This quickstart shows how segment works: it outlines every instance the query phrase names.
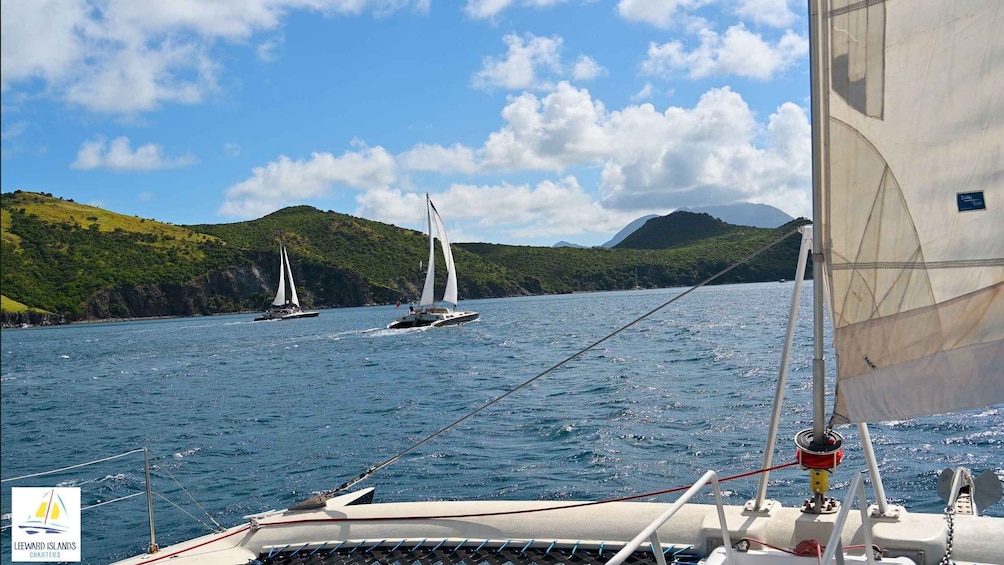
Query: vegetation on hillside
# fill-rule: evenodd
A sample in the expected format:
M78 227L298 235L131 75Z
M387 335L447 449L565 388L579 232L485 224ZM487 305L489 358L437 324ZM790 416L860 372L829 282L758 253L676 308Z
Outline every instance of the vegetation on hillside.
M685 246L704 240L732 233L741 233L749 228L728 224L705 213L697 213L686 211L678 211L669 215L651 219L616 245L617 249L667 249Z
M0 202L3 212L0 284L4 296L30 306L78 318L83 316L85 300L96 291L106 288L164 283L181 284L207 272L224 269L247 261L241 254L224 246L222 240L179 227L113 213L46 195L20 192L2 195Z
M554 248L513 246L490 244L459 244L465 249L520 275L522 285L539 293L628 289L638 286L645 288L688 286L704 280L748 256L763 246L789 232L807 221L797 220L779 228L771 229L736 227L723 235L700 240L688 246L663 249L597 248ZM771 250L765 252L748 263L736 268L715 282L719 284L776 280L793 276L799 241L798 237L792 236Z
M224 224L207 224L187 226L192 230L213 235L239 249L276 252L280 238L296 261L325 265L355 273L370 286L391 293L386 300L401 300L416 299L424 280L424 271L419 266L428 260L428 234L330 211L322 212L308 206L296 206L281 210L254 221ZM477 256L455 247L454 254L458 272L463 273L458 286L462 297L507 295L518 292L516 281L499 265L487 263ZM439 272L440 287L445 286L445 273ZM437 245L437 255L442 266L442 256ZM492 292L488 289L508 289L503 292Z
M308 307L350 306L417 299L424 276L419 264L427 259L427 234L307 206L294 206L248 222L178 226L119 214L47 195L19 192L0 194L3 310L34 307L76 319L91 317L207 313L257 309L269 301L276 285L279 239L287 245L301 298ZM807 220L799 220L776 230L731 226L704 214L678 213L651 221L615 248L530 247L478 243L454 244L461 299L565 292L693 285L739 260ZM791 237L782 244L716 282L747 282L792 278L799 238ZM438 274L439 289L445 284L443 272Z

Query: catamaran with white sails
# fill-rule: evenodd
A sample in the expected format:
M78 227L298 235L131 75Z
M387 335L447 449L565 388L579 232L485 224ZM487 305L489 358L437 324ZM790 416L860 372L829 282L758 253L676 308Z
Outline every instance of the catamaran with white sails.
M738 506L723 506L716 473L710 470L674 503L615 501L457 501L372 503L373 489L346 491L380 467L288 509L259 514L230 529L130 559L128 563L210 564L279 563L624 563L850 563L893 563L914 565L1004 563L1004 519L979 515L1000 496L1000 483L993 471L975 476L961 468L942 474L945 513L912 512L888 502L866 423L973 409L1004 403L1004 63L1004 3L994 0L811 0L810 5L812 100L814 230L804 232L792 306L793 315L810 248L814 267L813 427L797 434L798 462L810 474L806 502L785 505L766 496L767 475L764 471L756 498ZM829 497L829 477L838 471L844 439L834 426L856 424L873 495L866 501L864 473L849 473L841 482L850 485L841 501ZM771 469L795 316L788 329L762 471ZM827 409L823 324L825 303L832 313L837 382L832 410ZM691 504L694 492L711 485L717 504Z
M455 264L450 243L442 219L427 193L426 202L429 240L429 254L425 281L420 301L417 307L409 307L409 312L388 325L389 329L400 329L418 327L455 325L476 320L480 317L478 312L457 310L458 300L458 285ZM453 307L437 306L434 296L435 290L435 240L438 236L447 273L445 290L441 301Z
M301 309L285 245L280 245L280 264L278 288L274 299L269 310L265 311L261 316L257 317L254 321L286 320L316 317L320 314L316 311L305 311Z

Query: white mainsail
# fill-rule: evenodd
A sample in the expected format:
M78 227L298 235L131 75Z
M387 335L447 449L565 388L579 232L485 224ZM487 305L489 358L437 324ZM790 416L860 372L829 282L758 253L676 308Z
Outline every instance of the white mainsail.
M1004 63L1004 3L997 0L945 0L940 2L831 0L823 32L829 36L829 52L824 54L824 131L821 230L826 275L831 293L837 372L834 423L880 421L977 408L1004 402Z
M280 251L280 267L279 280L277 292L272 304L274 306L284 306L286 299L285 285L286 273L285 248L283 245Z
M285 271L289 276L289 280L290 302L299 308L299 302L293 279L292 272L285 246L282 246L282 259L285 266Z
M458 302L457 295L457 280L453 255L447 234L442 220L430 198L428 204L432 217L435 223L446 265L447 273L447 282L442 301L456 306Z
M419 304L422 307L428 307L433 306L435 301L434 296L435 258L435 243L432 228L431 201L427 193L427 217L429 240L429 253L428 266L422 295Z
M427 215L429 239L429 251L428 268L422 294L419 305L424 307L433 306L435 301L434 296L435 261L435 238L438 237L444 257L447 271L447 282L442 301L456 306L458 302L457 297L457 281L453 256L445 228L441 218L427 193ZM435 225L435 232L432 230Z

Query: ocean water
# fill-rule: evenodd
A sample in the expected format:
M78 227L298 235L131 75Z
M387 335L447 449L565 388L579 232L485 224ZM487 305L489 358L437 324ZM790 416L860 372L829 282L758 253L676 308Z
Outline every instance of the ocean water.
M83 463L146 446L152 456L157 540L161 547L208 532L203 508L222 526L236 525L248 514L290 506L316 492L336 486L395 455L672 298L683 288L467 301L461 307L481 311L481 321L458 327L393 331L382 328L402 311L390 306L322 310L316 319L254 323L250 314L3 330L0 372L2 435L1 466L3 479ZM407 454L358 485L376 487L377 501L444 499L596 499L651 492L688 484L709 468L724 476L760 469L793 286L792 282L705 287L636 324ZM1004 406L978 411L870 426L889 499L914 511L941 512L935 481L939 470L960 465L1004 475ZM142 552L150 540L144 496L83 511L81 548L84 563L104 563ZM144 490L143 457L137 454L50 476L3 483L2 513L9 515L11 486L80 486L84 507ZM811 283L804 291L774 463L792 461L794 433L811 425ZM808 493L806 474L790 467L771 474L769 497L798 506ZM853 426L838 429L847 437L845 462L831 481L832 495L842 498L852 472L865 466ZM728 503L741 504L755 495L757 476L724 483ZM0 542L0 560L10 562L9 516ZM1004 517L1000 502L986 513Z

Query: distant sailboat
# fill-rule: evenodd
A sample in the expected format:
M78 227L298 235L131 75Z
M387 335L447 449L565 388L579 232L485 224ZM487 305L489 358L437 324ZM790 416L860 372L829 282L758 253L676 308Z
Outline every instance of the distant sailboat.
M303 311L300 306L285 246L280 245L280 264L279 281L276 295L271 308L253 321L281 320L316 317L319 313L315 311ZM287 276L288 280L288 295L287 292Z
M426 197L429 237L429 251L428 268L422 295L418 308L410 307L410 312L388 325L389 329L399 329L417 327L454 325L478 319L480 313L473 311L456 311L458 300L456 271L450 244L441 218L427 193ZM434 296L435 268L435 239L438 234L447 272L447 283L441 302L452 305L453 309L436 306Z

